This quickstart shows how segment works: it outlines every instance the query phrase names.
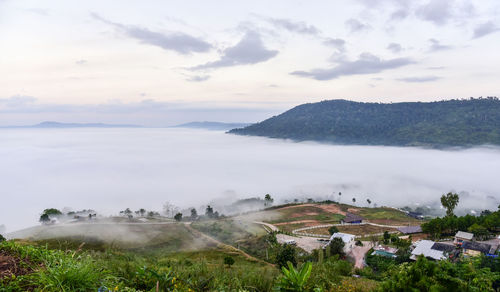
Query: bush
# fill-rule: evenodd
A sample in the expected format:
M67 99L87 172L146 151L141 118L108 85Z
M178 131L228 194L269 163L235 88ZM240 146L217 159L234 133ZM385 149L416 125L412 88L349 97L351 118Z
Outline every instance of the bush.
M224 264L228 266L228 267L232 266L235 262L236 261L232 258L234 257L229 256L225 256L227 257L224 257Z
M288 262L292 263L293 267L297 265L296 254L296 250L293 246L286 244L285 245L281 245L276 256L276 264L277 264L279 268L286 267Z

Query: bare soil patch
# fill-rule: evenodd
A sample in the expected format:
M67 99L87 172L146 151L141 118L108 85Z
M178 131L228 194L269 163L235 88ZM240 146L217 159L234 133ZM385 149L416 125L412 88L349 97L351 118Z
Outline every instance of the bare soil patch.
M30 273L34 270L31 267L33 266L28 260L19 258L18 256L11 255L4 251L0 251L0 279L12 277L13 275L17 277L18 276L25 275Z

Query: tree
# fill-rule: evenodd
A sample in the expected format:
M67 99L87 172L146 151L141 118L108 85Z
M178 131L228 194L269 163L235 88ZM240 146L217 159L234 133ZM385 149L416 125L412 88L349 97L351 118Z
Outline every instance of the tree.
M43 212L43 214L46 214L50 216L57 216L62 215L62 212L60 210L53 208L48 208L50 209L45 209Z
M122 212L126 215L131 215L132 213L133 212L129 209L131 208L127 208Z
M488 238L489 234L487 228L476 223L475 223L467 229L469 232L473 233L477 240L484 240Z
M338 194L339 198L339 202L340 202L342 194L342 192L339 192Z
M205 214L208 218L212 218L214 217L214 213L213 209L209 204L206 209Z
M143 218L146 212L146 210L142 208L139 210L140 215L141 215Z
M384 231L383 236L384 244L388 244L391 237L389 233L387 232L389 231Z
M369 206L371 205L372 201L369 199L366 200Z
M167 201L163 205L163 213L164 213L166 217L170 217L170 218L174 216L177 212L176 212L178 209L175 205Z
M48 214L44 213L40 216L39 222L40 221L42 223L46 223L50 222L50 218Z
M179 222L182 221L182 213L177 213L176 215L175 213L174 219Z
M330 254L333 255L337 255L343 256L344 254L344 247L345 245L342 239L337 237L331 240L329 245L330 249Z
M296 255L296 251L294 247L293 246L288 244L283 244L285 245L281 245L276 256L276 263L280 268L286 266L288 261L289 262L296 267L297 264Z
M354 203L356 202L356 198L353 197L352 200L353 204Z
M328 230L329 234L331 235L340 231L338 229L336 226L331 226Z
M274 202L274 199L269 195L271 194L266 194L264 198L265 202L265 206L269 206L273 204L272 203Z
M5 241L6 240L4 236L1 234L0 235L0 242Z
M192 208L191 210L191 214L190 216L191 220L196 220L198 216L197 213L197 212L195 208Z
M445 195L442 195L441 198L441 203L444 208L446 208L446 216L450 217L454 215L453 211L458 204L459 200L459 196L458 194L449 192Z
M230 256L226 256L225 258L224 256L224 264L228 266L229 267L231 267L235 262L234 258Z

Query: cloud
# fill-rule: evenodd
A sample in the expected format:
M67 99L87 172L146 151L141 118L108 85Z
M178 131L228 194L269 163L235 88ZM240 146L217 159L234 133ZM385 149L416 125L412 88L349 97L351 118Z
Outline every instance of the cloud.
M492 33L500 31L500 28L493 23L492 21L489 21L487 22L479 25L474 29L473 38L475 38L473 39L482 37Z
M387 46L388 47L386 48L394 53L399 53L404 50L403 49L401 45L397 43L391 43Z
M155 32L148 29L136 26L131 26L113 22L103 18L97 14L91 12L91 16L95 19L112 26L127 36L137 40L141 43L156 46L166 50L174 51L181 54L199 53L206 52L212 49L212 45L203 40L181 32L171 32L165 33Z
M87 63L87 60L81 59L82 60L78 60L74 63L78 65L83 65Z
M418 7L415 12L415 15L422 20L431 22L436 25L441 26L446 24L450 21L455 21L461 23L463 23L470 18L475 15L475 7L471 1L465 0L430 0L427 3Z
M444 25L453 16L452 11L452 6L453 0L431 0L426 4L421 6L416 10L416 14L420 19L431 22L437 25Z
M25 11L40 15L41 16L49 16L50 14L48 10L39 8L26 8Z
M446 68L447 67L441 66L430 66L432 67L427 67L427 69L432 70L442 70Z
M17 95L7 98L0 98L0 112L2 112L2 108L4 110L10 110L18 108L29 106L37 101L36 97L28 96Z
M302 77L312 78L318 80L328 80L335 79L342 76L356 75L378 73L382 71L402 67L416 62L408 58L398 58L386 60L383 60L372 54L368 53L364 53L359 56L358 60L353 61L343 60L338 60L338 65L332 68L322 69L315 69L308 71L297 71L290 73L290 74Z
M438 40L430 38L429 41L431 44L429 50L429 52L434 52L439 51L452 49L454 47L447 45L442 45Z
M326 38L323 42L323 44L327 46L336 48L339 52L344 52L345 50L345 45L346 41L342 39L338 38Z
M287 31L300 34L309 35L319 35L321 32L318 28L312 25L308 25L308 24L302 21L294 21L289 19L273 18L264 18L264 21L265 20L272 24L276 27L287 30Z
M442 79L442 77L434 76L422 76L420 77L412 77L400 78L396 79L396 80L404 82L415 83L420 83L438 81L436 80Z
M187 81L194 82L202 82L207 80L211 77L208 75L194 75L196 76L191 76L186 79Z
M345 22L345 24L350 31L351 33L371 29L371 26L367 24L365 24L356 19L352 18Z
M399 9L395 11L391 14L390 20L399 20L404 19L409 16L410 12L408 9Z
M259 63L264 62L274 57L278 54L278 50L270 50L265 47L262 41L260 34L254 31L248 31L243 37L235 46L225 49L222 53L222 55L219 60L199 65L191 68L193 70L213 69L232 66L256 64Z

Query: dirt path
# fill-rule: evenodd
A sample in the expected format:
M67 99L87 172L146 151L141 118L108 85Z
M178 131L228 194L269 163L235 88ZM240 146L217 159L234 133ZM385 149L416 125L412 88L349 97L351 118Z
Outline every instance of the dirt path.
M198 230L194 229L191 225L191 223L185 223L186 227L194 234L206 239L217 245L218 247L235 252L239 253L240 254L249 260L258 262L263 263L270 266L275 266L272 264L252 256L241 250L235 247L222 242Z
M364 264L364 259L365 255L372 246L372 243L368 241L363 241L363 246L356 246L351 250L351 254L355 260L355 268L363 268Z

